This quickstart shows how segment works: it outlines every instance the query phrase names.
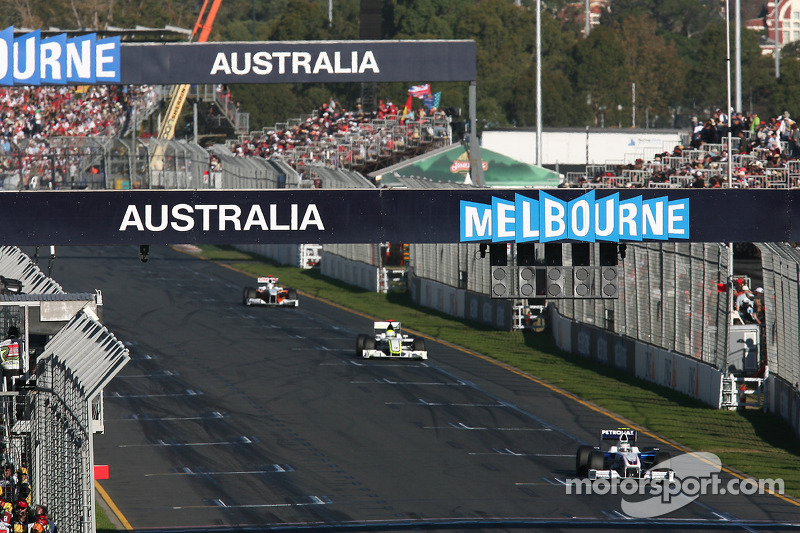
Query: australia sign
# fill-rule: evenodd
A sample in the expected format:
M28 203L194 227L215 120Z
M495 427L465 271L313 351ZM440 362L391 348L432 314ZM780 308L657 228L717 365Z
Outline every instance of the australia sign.
M122 43L120 37L100 38L94 33L72 37L64 33L46 36L41 30L18 34L12 26L0 31L0 85L122 84L129 85L169 84L379 82L416 80L437 81L476 81L476 43L468 40L382 41L207 42L203 43Z

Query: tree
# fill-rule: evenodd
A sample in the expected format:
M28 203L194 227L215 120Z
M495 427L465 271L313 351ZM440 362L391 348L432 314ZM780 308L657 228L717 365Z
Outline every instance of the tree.
M654 18L659 28L662 32L681 34L690 38L705 31L708 26L721 20L720 0L614 0L609 10L603 12L601 16L601 25L605 26L618 24L631 17L637 18L645 16Z
M501 0L483 0L472 6L465 8L456 27L455 37L462 39L474 39L477 44L477 54L478 86L481 96L478 102L478 113L488 122L500 125L512 124L513 117L509 116L510 103L515 100L514 88L517 81L529 67L535 56L535 13Z
M575 87L592 109L594 117L594 125L600 125L607 113L615 114L619 105L626 107L630 105L631 97L629 85L630 75L626 63L626 59L618 33L612 28L601 26L592 31L588 39L578 41L574 49L575 75Z
M659 27L663 31L683 35L687 38L691 38L705 31L708 26L718 22L724 18L724 14L720 9L720 2L716 0L664 0L656 4L655 19Z
M390 12L391 18L389 35L393 38L403 39L408 38L425 38L452 39L459 15L466 5L470 5L466 0L398 0Z
M575 70L572 54L576 41L578 28L573 32L564 30L561 22L548 12L542 11L542 80L542 124L549 126L585 126L591 122L592 113L586 102L574 89L569 74ZM508 104L510 121L521 127L533 127L536 123L536 65L534 56L512 89L514 97Z
M327 15L318 3L307 0L294 0L287 5L268 39L277 41L286 40L323 40L329 38L329 24Z
M638 109L649 110L652 116L658 114L667 117L670 113L668 106L677 104L684 90L686 65L677 56L675 46L656 34L657 28L654 19L647 15L629 17L620 24L619 37L625 56L625 63L631 82L635 84L636 105ZM646 114L637 115L637 123L641 122Z

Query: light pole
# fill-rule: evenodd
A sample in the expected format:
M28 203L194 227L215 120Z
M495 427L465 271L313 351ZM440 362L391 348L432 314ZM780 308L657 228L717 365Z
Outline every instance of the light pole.
M728 109L726 114L728 116L727 153L728 188L732 188L732 169L733 165L732 154L732 143L730 125L731 97L731 91L730 26L730 0L726 0L725 4L726 16L726 33L727 55L726 63L727 79L727 101ZM733 246L733 242L727 242L728 249L727 284L729 288L733 277L733 263L734 259ZM728 317L733 304L732 297L733 299L732 290L726 291L726 321L727 337L730 341L730 318ZM727 354L730 349L726 346L726 356L723 371L724 376L727 378L728 369L727 366Z
M778 10L779 4L779 0L774 0L774 20L773 24L774 48L775 74L776 79L780 79L780 57L779 34L779 14Z
M542 69L541 60L541 0L537 0L536 5L536 165L541 167L542 161L542 107L541 84L541 73Z

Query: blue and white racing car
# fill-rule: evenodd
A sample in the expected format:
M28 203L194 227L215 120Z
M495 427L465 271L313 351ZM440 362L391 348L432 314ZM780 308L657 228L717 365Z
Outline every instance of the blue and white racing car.
M657 448L648 448L643 450L636 446L637 431L627 428L601 430L600 439L600 446L579 446L576 456L576 470L578 476L593 479L616 479L625 478L663 480L673 481L675 472L670 469L670 454ZM608 440L616 443L609 446L608 450L604 450L603 446Z
M425 347L424 339L402 334L400 323L395 321L379 321L374 323L374 335L359 334L356 343L356 356L367 359L380 357L391 358L427 359L427 351Z

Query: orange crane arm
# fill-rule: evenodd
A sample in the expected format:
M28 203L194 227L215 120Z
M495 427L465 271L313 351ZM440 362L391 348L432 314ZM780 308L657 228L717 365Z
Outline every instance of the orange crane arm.
M203 17L208 0L204 0L204 3L202 7L197 21L193 30L192 36L194 37L200 28L200 32L196 42L206 42L213 26L214 21L220 7L222 0L214 0L204 22Z
M172 93L172 97L166 113L166 117L159 130L158 139L171 140L174 136L175 130L177 123L179 117L187 98L189 90L189 84L176 86ZM206 42L211 31L222 0L214 0L208 12L206 10L209 0L204 0L190 39L191 41L197 36L196 42Z

